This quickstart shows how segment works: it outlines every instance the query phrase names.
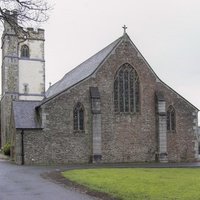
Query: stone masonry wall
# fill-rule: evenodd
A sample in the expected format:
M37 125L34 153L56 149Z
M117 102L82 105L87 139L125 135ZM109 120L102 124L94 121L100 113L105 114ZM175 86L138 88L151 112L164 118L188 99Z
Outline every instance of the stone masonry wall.
M169 161L177 162L184 161L191 161L195 160L195 157L197 149L195 149L196 144L197 140L196 134L197 122L197 110L184 100L177 94L170 89L166 87L163 83L159 82L157 84L157 90L159 90L163 92L165 100L166 100L166 109L171 105L175 108L176 116L176 130L174 131L168 131L167 134L167 145L168 157Z
M45 126L44 130L39 135L46 138L39 141L46 158L42 157L41 153L33 157L39 157L38 159L52 163L89 162L92 154L92 125L91 104L89 96L89 86L98 87L100 94L102 109L101 108L102 120L102 162L122 162L145 161L151 161L155 160L155 153L157 148L155 128L155 100L154 96L155 84L155 78L152 74L139 54L138 55L130 43L125 43L121 44L96 73L95 75L48 102L42 106L43 122ZM126 62L130 63L137 71L140 78L140 85L141 111L136 114L126 114L114 113L113 98L113 87L114 75L120 66ZM73 110L74 106L77 102L81 102L84 106L85 110L85 132L74 132L73 127ZM32 146L30 142L29 147L30 151ZM32 142L35 138L30 138Z
M90 77L59 95L41 106L41 113L44 129L39 131L25 131L24 137L25 147L25 164L32 164L34 163L45 164L82 163L90 162L92 154L92 121L91 106L89 90L90 87L98 87L100 95L101 105L101 120L102 142L102 162L137 162L154 161L158 148L157 138L156 117L155 92L158 90L164 91L164 94L167 106L172 104L175 107L177 115L177 125L175 134L169 133L167 137L169 160L173 161L190 160L194 160L194 152L193 143L195 139L192 125L195 117L193 116L194 108L189 104L184 101L175 93L162 84L157 83L155 76L144 60L129 41L124 40L115 50L96 72ZM136 113L114 113L113 94L114 77L119 67L125 63L129 63L134 67L138 74L140 81L140 112ZM73 109L77 102L81 102L84 107L84 123L85 131L73 131Z
M91 124L92 119L91 112L89 92L89 85L92 85L90 80L85 82L85 84L79 86L57 97L51 101L42 106L43 124L45 128L41 131L30 132L25 133L25 139L27 142L25 148L26 154L25 159L25 163L31 163L33 158L35 163L57 164L70 163L85 163L90 162L92 154L92 147ZM85 112L85 118L84 122L85 130L83 131L73 131L73 108L77 102L83 103Z
M18 60L17 56L18 46L18 39L13 33L13 32L8 24L4 24L4 31L2 37L2 83L2 88L1 109L1 139L2 147L5 143L10 142L10 133L9 126L10 122L11 106L11 101L16 98L17 98L18 86Z
M102 157L104 162L121 162L150 161L155 160L155 153L157 149L155 125L155 99L154 95L155 85L155 78L140 55L128 41L123 41L115 51L99 70L96 77L96 81L98 85L101 97L102 111L102 142L103 140L102 149L103 153ZM140 113L114 113L113 92L114 77L120 66L125 63L129 63L134 67L138 74L140 82Z

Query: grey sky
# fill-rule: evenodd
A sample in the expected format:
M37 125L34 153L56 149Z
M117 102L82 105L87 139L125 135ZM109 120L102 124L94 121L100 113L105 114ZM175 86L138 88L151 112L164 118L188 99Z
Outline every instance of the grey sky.
M54 83L61 78L67 72L112 42L123 34L122 27L125 23L128 27L127 32L132 40L141 52L158 76L166 83L197 107L200 108L200 11L200 0L143 0L86 0L76 0L70 1L56 0L54 9L51 14L50 19L44 26L46 30L46 81Z
M198 108L200 108L200 8L200 0L64 0L49 0L50 2L54 1L55 5L54 9L50 14L50 20L44 25L46 38L45 47L46 73L46 90L49 82L54 83L64 76L64 74L118 38L124 33L122 27L125 23L128 26L127 33L146 59L157 75L166 83Z

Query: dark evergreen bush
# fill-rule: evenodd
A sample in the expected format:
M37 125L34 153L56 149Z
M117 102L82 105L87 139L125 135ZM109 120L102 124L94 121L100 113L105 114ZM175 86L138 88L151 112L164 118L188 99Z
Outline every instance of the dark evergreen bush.
M4 154L10 156L10 150L11 146L10 143L6 143L3 147L3 150Z

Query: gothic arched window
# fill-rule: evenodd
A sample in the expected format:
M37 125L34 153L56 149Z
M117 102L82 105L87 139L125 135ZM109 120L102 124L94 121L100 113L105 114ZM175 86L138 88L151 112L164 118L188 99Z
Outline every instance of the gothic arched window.
M119 69L115 77L114 84L114 108L115 112L131 113L138 112L139 112L139 99L140 101L139 92L139 79L138 75L136 71L130 64L126 63L125 62Z
M23 45L21 48L21 57L28 58L29 58L30 54L29 56L29 47L27 45Z
M73 114L74 124L74 130L84 130L84 108L82 104L81 103L77 103L74 108Z
M167 112L167 130L170 131L175 131L176 124L175 119L176 121L175 110L173 106L169 106Z

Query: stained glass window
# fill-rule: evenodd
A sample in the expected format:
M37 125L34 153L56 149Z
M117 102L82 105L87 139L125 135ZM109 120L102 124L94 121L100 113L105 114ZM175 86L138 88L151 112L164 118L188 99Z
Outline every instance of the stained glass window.
M167 130L170 131L175 131L175 125L176 127L175 119L176 121L175 116L175 110L173 106L169 106L167 112Z
M114 106L115 112L119 112L128 113L139 112L139 99L140 101L139 94L139 78L136 71L130 64L126 63L119 68L119 69L115 77L114 84Z
M74 108L74 114L73 112L74 116L74 130L84 130L84 109L82 104L81 103L77 103L75 107Z

